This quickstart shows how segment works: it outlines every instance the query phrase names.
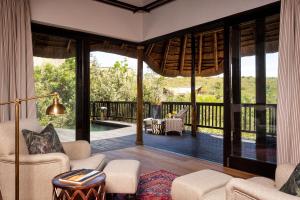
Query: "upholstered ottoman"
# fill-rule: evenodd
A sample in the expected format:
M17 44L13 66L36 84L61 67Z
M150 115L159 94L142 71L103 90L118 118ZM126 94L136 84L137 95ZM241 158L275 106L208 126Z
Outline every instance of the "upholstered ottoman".
M232 177L223 173L211 170L202 170L197 172L185 175L177 178L173 181L171 191L172 200L198 200L203 199L204 196L208 193L219 188L223 187Z
M103 170L106 175L106 192L108 193L117 194L115 193L124 194L134 194L136 193L139 180L140 170L140 162L136 160L114 160L109 162Z

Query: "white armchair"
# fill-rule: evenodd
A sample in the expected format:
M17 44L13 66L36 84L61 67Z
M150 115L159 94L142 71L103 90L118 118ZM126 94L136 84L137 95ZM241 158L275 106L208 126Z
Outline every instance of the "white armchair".
M244 179L234 178L230 180L226 187L226 200L299 200L300 198L295 196L284 193L279 190L288 179L291 174L296 166L294 165L285 164L283 165L279 165L276 170L276 174L275 181L267 178L260 177L256 177L245 180Z
M60 153L53 153L37 155L29 155L23 136L21 134L20 136L20 196L22 200L48 200L52 199L52 185L51 181L53 177L61 173L74 169L83 168L102 169L105 164L105 156L101 154L91 155L91 148L89 143L85 141L79 141L62 143L66 154ZM14 122L6 122L0 124L0 188L3 200L14 200L14 189L15 185L14 180L15 166L14 157ZM24 129L24 128L38 132L42 130L37 120L21 120L20 125L20 129Z

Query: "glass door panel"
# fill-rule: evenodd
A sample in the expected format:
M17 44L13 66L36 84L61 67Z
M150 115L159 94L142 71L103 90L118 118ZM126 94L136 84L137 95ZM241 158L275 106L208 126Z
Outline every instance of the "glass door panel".
M279 29L279 15L275 15L268 17L262 18L232 26L230 30L231 62L231 94L232 92L231 101L231 150L229 158L229 166L255 173L268 176L272 176L275 168L276 160L276 132L277 90L278 49Z

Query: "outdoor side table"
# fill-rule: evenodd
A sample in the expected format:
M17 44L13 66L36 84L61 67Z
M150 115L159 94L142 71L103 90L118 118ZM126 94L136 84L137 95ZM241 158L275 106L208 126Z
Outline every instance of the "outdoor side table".
M66 173L63 173L53 178L52 182L53 186L53 199L56 200L92 200L90 199L97 200L105 200L105 180L106 176L104 173L89 181L81 185L74 185L60 182L58 179Z
M152 120L152 130L153 134L158 134L156 135L164 134L164 120L157 119L153 119L155 120Z

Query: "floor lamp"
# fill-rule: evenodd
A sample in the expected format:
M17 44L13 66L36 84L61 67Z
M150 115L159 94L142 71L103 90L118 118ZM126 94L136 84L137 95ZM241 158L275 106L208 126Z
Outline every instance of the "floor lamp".
M19 200L19 149L19 135L20 129L19 131L20 125L20 106L22 102L27 102L33 100L50 97L53 97L53 103L47 108L46 113L48 115L55 115L64 114L65 110L65 107L61 104L59 102L59 97L58 93L55 93L51 94L42 96L38 96L22 99L16 99L12 101L1 103L0 102L0 106L5 105L14 104L15 106L15 200Z

